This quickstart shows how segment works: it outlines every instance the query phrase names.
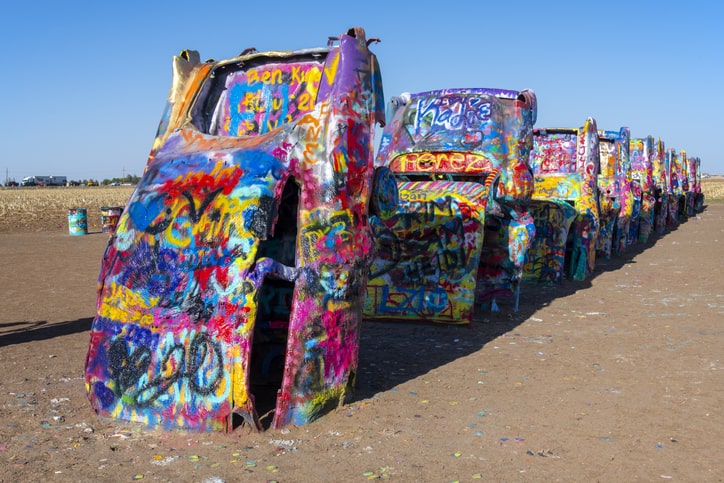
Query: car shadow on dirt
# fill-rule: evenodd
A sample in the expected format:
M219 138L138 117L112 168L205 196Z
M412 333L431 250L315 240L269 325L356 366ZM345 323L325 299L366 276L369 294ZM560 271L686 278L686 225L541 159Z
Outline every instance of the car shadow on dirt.
M90 331L93 318L83 318L78 320L62 322L49 322L45 321L0 323L0 347L16 344L45 340L53 338L77 333Z
M380 392L388 391L405 382L427 373L436 368L477 351L496 338L511 331L557 299L590 288L594 279L601 274L619 270L626 265L635 264L635 257L665 239L667 234L675 228L660 236L652 235L647 242L629 246L623 254L597 261L596 268L591 278L580 282L565 280L557 285L548 286L525 282L521 287L519 312L514 312L512 301L497 301L501 311L493 313L488 310L478 311L472 324L459 325L371 320L362 322L359 364L353 401L368 399Z

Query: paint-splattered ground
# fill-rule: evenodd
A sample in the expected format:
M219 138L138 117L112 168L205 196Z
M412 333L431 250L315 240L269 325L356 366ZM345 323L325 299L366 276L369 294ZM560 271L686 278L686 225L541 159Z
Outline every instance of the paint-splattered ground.
M96 277L107 236L98 232L74 238L63 232L0 234L0 477L0 481L277 481L281 482L358 481L379 478L405 482L490 481L724 481L724 417L724 205L710 205L704 213L645 246L632 247L625 256L602 263L591 282L567 283L555 288L524 287L520 313L510 314L507 304L499 315L484 315L471 327L368 323L364 326L356 398L350 404L308 426L255 434L204 434L166 433L95 418L86 399L82 376L90 322L94 313Z

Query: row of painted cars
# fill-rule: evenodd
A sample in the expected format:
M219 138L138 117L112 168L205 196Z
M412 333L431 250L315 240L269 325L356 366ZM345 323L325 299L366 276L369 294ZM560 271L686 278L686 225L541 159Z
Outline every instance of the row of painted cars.
M627 126L615 131L597 130L595 119L589 117L580 128L535 129L531 167L535 174L535 186L531 203L538 232L528 255L528 261L524 271L524 279L540 282L557 282L566 277L573 280L584 280L592 275L596 258L622 254L630 245L647 242L652 232L660 235L703 209L704 198L701 189L700 158L687 156L686 151L667 150L663 141L652 137L632 138Z
M500 297L518 298L522 279L555 283L565 276L578 280L590 276L598 252L605 256L676 222L683 193L698 194L698 160L682 164L683 153L663 153L663 144L646 137L640 148L624 128L620 133L599 132L591 118L579 129L535 130L537 100L532 90L450 89L393 97L385 111L379 65L362 28L352 28L323 47L287 52L257 52L251 49L230 60L202 62L196 51L184 51L173 60L173 86L143 175L103 253L96 310L84 372L91 405L99 415L168 428L229 431L242 425L257 429L304 424L343 403L354 387L363 318L468 323L483 303L493 310ZM386 125L376 158L374 154L374 124Z
M627 126L617 131L599 130L594 118L587 118L581 127L557 128L534 128L536 101L533 91L506 91L495 89L462 89L434 91L394 98L376 162L391 169L398 180L400 199L398 212L375 228L379 247L367 285L365 315L372 318L425 320L452 323L470 323L475 308L486 304L497 311L496 297L512 297L517 311L520 282L557 283L566 278L580 281L591 277L598 257L621 255L629 245L646 242L653 230L659 235L702 209L700 160L664 146L664 142L651 136L633 139Z

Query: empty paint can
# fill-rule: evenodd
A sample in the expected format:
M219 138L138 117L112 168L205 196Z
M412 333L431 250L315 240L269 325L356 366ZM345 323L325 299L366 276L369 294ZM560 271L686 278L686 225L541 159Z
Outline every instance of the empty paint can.
M114 233L120 217L123 211L123 207L101 207L101 224L103 233Z
M84 208L72 208L68 210L68 220L69 232L71 236L86 235L87 233L87 210Z

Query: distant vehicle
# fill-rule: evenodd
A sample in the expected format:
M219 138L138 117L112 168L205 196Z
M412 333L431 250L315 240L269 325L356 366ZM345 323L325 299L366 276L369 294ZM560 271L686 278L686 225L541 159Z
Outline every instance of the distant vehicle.
M93 180L89 180L87 183L87 186L91 187L92 186L99 186L98 182L97 182Z
M67 183L67 176L31 176L23 178L22 182L22 186L65 186Z
M21 186L37 186L48 185L51 180L51 176L30 176L22 179Z
M114 182L110 183L110 186L121 186L121 183L116 181L117 182Z
M13 180L11 181L6 181L5 186L8 187L15 187L19 186L19 183Z

